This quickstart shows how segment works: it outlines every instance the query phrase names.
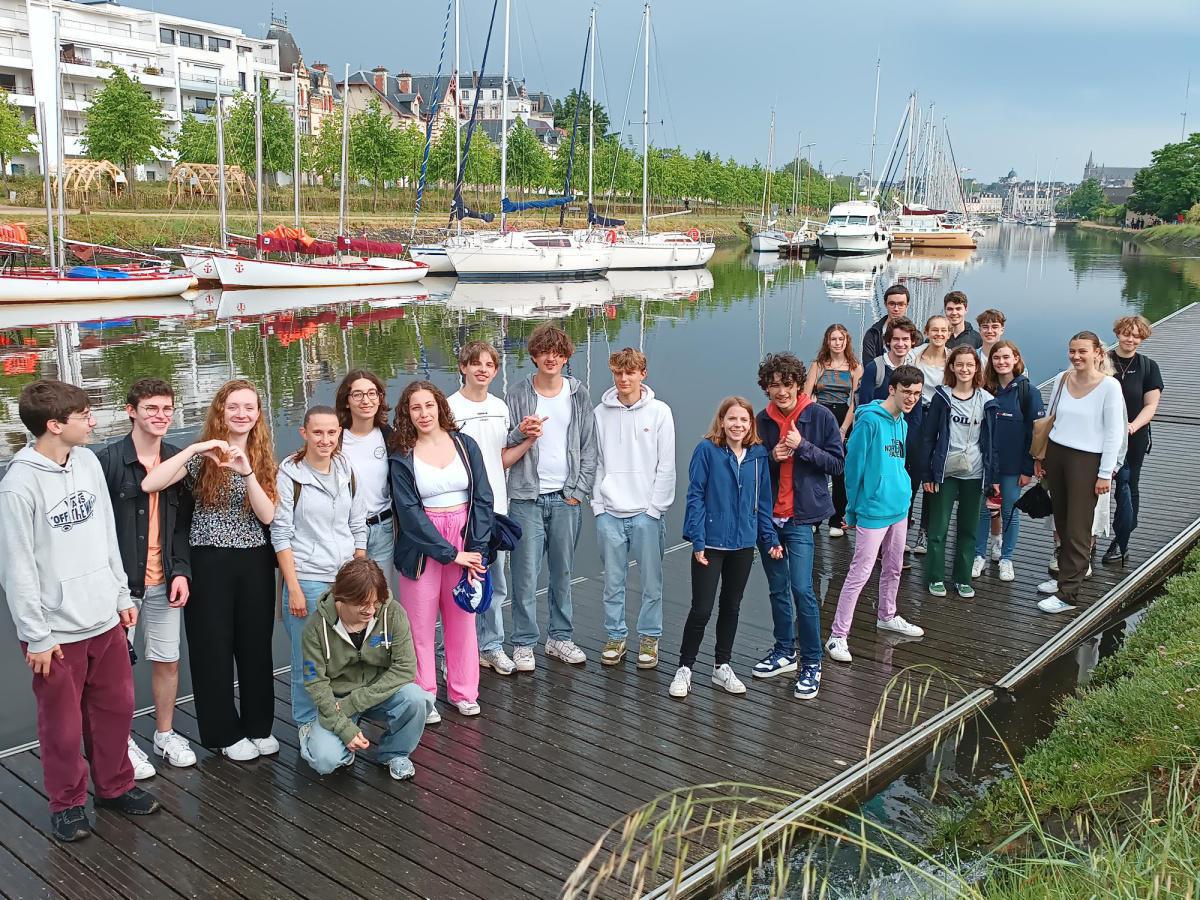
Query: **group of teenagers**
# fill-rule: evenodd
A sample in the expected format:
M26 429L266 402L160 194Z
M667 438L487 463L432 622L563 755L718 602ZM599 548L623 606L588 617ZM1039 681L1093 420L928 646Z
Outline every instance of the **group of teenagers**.
M442 721L435 695L440 668L449 703L461 717L479 715L480 670L507 676L536 669L538 579L548 569L545 656L580 666L588 656L573 640L572 575L585 505L591 506L603 568L603 665L659 666L667 511L676 500L675 431L671 410L646 383L647 357L630 347L611 354L612 385L593 408L587 387L565 372L575 347L563 329L548 323L535 328L526 345L535 369L500 398L489 391L502 359L491 344L473 340L458 353L461 388L449 397L430 381L412 381L400 394L392 417L384 382L369 370L350 371L337 388L334 403L305 410L298 451L277 463L258 389L246 379L226 382L212 398L198 441L182 448L164 440L174 418L174 390L164 379L139 379L127 392L130 433L94 453L86 448L95 425L86 392L62 381L38 380L21 391L18 413L35 440L15 455L0 485L0 579L32 677L53 836L78 841L93 829L85 805L90 767L96 805L139 816L157 811L158 799L135 784L156 771L131 732L136 633L150 662L155 718L151 749L170 766L194 766L197 756L175 725L181 634L186 629L198 741L237 763L277 753L271 645L275 618L281 618L291 646L291 706L303 759L322 775L353 764L359 753L406 780L424 728ZM907 317L908 291L900 284L886 291L887 315L866 332L860 365L844 325L829 326L811 367L790 353L770 353L757 370L765 408L737 396L724 399L689 461L683 534L691 549L691 599L669 695L685 698L714 606L717 614L712 683L732 694L746 693L731 664L741 602L757 550L768 582L775 645L752 671L759 678L795 673L794 697L817 697L823 656L850 663L848 639L856 603L880 554L877 628L913 638L924 632L896 613L905 552L923 553L929 593L945 597L945 542L955 503L959 507L952 585L965 598L994 553L1001 579L1011 580L1018 524L1013 505L1034 475L1049 481L1058 543L1047 612L1072 607L1090 562L1096 503L1117 480L1116 536L1104 559L1124 561L1137 512L1137 483L1162 382L1154 363L1135 350L1151 329L1141 316L1120 319L1111 357L1090 331L1070 339L1070 367L1051 388L1054 422L1043 459L1030 452L1043 404L995 309L978 316L978 333L965 320L967 297L952 291L921 333ZM854 554L825 643L813 583L814 535L825 522L832 539L854 528ZM626 623L627 574L636 561L641 592L634 646ZM380 725L380 736L368 741L361 722ZM920 527L908 538L918 505Z

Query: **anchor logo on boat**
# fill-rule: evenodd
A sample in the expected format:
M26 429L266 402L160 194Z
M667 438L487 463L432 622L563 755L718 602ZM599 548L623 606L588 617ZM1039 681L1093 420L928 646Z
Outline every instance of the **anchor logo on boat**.
M235 271L240 274L244 271L244 267L242 263L235 263Z
M212 270L212 266L211 262L206 262L204 266L204 270L205 274L211 274Z

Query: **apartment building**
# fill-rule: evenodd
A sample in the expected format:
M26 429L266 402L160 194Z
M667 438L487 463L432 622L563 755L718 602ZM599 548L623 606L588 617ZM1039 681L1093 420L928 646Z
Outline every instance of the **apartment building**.
M33 118L39 104L46 104L48 146L55 147L58 133L55 56L61 67L64 144L66 157L83 156L81 138L91 97L101 88L110 71L101 64L119 65L139 80L149 93L162 104L169 131L177 130L184 114L211 115L219 91L225 97L250 88L256 76L263 78L285 103L292 103L291 70L281 70L278 40L249 37L238 28L112 3L85 3L68 0L0 0L0 86L9 92L11 101ZM171 171L169 159L139 167L138 178L163 178ZM37 156L14 159L15 171L40 171ZM55 15L59 20L59 42L54 46Z

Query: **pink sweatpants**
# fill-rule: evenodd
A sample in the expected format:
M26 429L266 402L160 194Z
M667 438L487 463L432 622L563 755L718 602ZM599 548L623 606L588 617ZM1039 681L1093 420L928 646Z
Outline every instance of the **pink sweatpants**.
M409 619L417 661L416 683L432 695L436 693L435 629L440 611L443 628L447 674L447 696L451 702L465 701L476 702L478 697L479 667L475 616L463 610L454 602L452 592L465 570L455 563L444 565L429 559L419 580L398 576L399 599ZM461 534L467 518L466 505L450 511L426 511L427 516L441 535L458 550L464 547Z
M833 636L844 637L848 635L859 596L868 579L881 548L883 554L880 574L877 619L888 620L896 615L898 589L901 576L907 523L903 520L886 528L870 529L856 527L856 542L853 558L840 593L837 609L831 631Z

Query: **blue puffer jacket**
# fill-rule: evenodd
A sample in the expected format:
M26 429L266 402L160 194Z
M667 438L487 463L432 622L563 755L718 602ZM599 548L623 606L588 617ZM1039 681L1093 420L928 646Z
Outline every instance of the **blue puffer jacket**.
M729 550L744 549L760 543L768 547L778 547L780 542L772 520L773 498L766 451L760 443L749 447L741 464L727 447L720 447L706 438L695 447L690 464L683 537L692 544L694 553L708 548Z
M810 402L800 414L796 423L803 440L793 458L792 474L793 490L793 519L802 524L816 524L830 518L834 512L827 476L843 474L845 449L836 418L827 408L815 402ZM758 433L767 452L773 498L778 495L781 464L771 453L780 439L779 425L764 408L756 417Z
M924 415L920 463L921 482L940 484L945 480L945 470L949 447L951 425L950 421L951 407L949 399L950 389L939 385ZM988 474L987 463L990 454L992 420L986 415L987 399L985 403L979 438L983 468L984 484L991 484L986 479ZM991 398L985 390L985 396Z
M999 389L992 400L985 405L984 414L991 427L991 440L990 451L984 458L986 484L996 484L1000 475L1033 475L1033 460L1029 453L1033 431L1033 421L1043 418L1045 411L1041 393L1023 373L1005 387ZM1025 408L1022 410L1022 393L1025 397Z

